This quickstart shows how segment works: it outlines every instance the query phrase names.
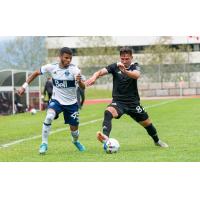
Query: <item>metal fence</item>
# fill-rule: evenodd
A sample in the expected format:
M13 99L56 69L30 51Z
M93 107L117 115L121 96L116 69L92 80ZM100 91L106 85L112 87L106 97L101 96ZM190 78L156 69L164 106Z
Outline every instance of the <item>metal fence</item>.
M162 96L183 96L196 95L200 95L200 64L198 63L196 64L184 64L168 65L140 66L141 70L141 76L138 82L139 91L141 96L145 97ZM107 75L97 80L97 81L94 87L97 88L102 88L112 90L112 75ZM82 69L83 74L88 78L95 72L102 68L98 67L90 67Z

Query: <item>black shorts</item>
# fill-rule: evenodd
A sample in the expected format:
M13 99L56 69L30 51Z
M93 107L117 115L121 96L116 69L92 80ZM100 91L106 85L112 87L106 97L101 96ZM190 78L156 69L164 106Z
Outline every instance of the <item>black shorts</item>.
M141 122L147 120L149 117L147 113L144 109L140 104L129 104L121 102L116 101L112 101L112 103L107 106L110 107L114 107L116 110L118 114L117 120L118 119L124 114L127 114L128 115L133 119L138 122Z

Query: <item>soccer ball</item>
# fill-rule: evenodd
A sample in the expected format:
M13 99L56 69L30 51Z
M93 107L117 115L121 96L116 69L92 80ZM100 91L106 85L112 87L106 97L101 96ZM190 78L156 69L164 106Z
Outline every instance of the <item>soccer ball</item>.
M119 143L116 139L112 138L109 138L106 143L105 143L103 147L106 152L107 153L112 154L113 153L117 153L119 151L120 147Z
M37 111L35 108L32 108L30 111L31 114L34 115L38 112Z

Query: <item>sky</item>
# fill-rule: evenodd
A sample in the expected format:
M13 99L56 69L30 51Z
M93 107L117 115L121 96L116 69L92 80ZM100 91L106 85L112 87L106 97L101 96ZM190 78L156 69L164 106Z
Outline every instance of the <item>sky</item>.
M14 36L0 36L0 42L10 40L14 38Z

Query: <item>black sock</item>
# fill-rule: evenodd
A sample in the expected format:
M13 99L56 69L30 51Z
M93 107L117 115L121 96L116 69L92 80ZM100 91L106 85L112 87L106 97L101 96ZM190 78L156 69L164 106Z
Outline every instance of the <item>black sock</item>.
M103 131L103 134L107 135L109 137L112 127L112 122L111 124L112 118L113 118L112 113L107 110L104 112L104 120L102 125L103 129L102 127Z
M153 124L148 125L150 126L145 127L145 128L150 136L151 136L155 143L157 143L159 140L156 129L153 125Z

